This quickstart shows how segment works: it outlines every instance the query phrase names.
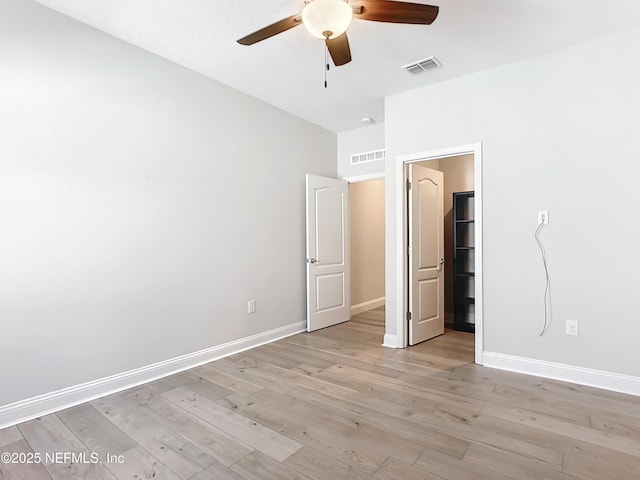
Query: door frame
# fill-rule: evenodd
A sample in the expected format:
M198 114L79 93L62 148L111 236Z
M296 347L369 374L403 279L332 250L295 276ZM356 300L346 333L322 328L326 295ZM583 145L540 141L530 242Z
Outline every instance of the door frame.
M385 172L380 172L378 173L366 174L351 176L342 177L341 179L350 183L356 183L368 181L372 180L385 179L386 175Z
M394 233L398 247L396 258L392 260L395 270L395 291L386 291L387 300L391 295L395 296L396 311L387 316L387 325L397 332L395 346L389 342L386 334L384 345L399 348L408 347L408 327L405 314L408 310L408 298L407 231L407 223L406 168L410 163L414 163L472 154L474 158L474 201L475 271L475 362L483 365L483 354L484 350L483 331L484 322L483 313L483 295L482 200L482 143L470 144L397 156L393 167L395 175L395 194L396 218L398 222L398 227ZM391 322L395 322L394 329Z

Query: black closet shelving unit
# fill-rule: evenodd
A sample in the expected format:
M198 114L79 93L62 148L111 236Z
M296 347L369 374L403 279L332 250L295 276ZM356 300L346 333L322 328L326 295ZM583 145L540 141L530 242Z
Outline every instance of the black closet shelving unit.
M453 193L453 227L454 263L454 329L462 331L475 332L475 252L474 229L474 191Z

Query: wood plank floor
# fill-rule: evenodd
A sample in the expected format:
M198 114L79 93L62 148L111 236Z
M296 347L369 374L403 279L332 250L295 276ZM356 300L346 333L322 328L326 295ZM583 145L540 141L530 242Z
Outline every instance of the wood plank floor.
M382 348L384 310L378 309L355 316L351 322L309 334L303 333L160 380L0 431L0 453L40 455L40 463L0 464L0 479L118 479L223 480L352 479L361 480L426 479L430 480L573 479L593 480L640 479L640 398L473 365L473 335L454 331L404 351Z

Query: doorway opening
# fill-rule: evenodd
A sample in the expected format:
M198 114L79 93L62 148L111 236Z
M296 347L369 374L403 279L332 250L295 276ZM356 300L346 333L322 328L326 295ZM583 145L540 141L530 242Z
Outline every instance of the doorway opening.
M475 362L482 365L483 355L482 260L482 159L481 143L418 153L397 157L394 167L395 173L394 191L397 225L395 233L397 244L394 261L395 267L395 291L386 291L389 307L387 311L386 332L396 332L395 335L385 334L385 345L404 349L408 344L408 331L407 312L409 312L409 271L407 259L408 255L408 206L406 188L408 166L415 163L423 163L428 166L438 166L445 163L449 159L468 156L473 159L473 186L474 196L473 215L474 257L473 261L474 281L473 287L475 335Z
M306 231L307 331L313 331L348 321L352 315L385 306L385 193L384 174L370 174L365 176L337 179L306 174ZM351 231L353 218L349 190L350 185L375 180L381 180L371 184L371 188L365 188L361 200L368 212L359 228L361 244L357 249L362 250L356 275L369 282L364 293L352 301L352 286ZM376 195L376 201L372 203L372 194ZM374 227L376 239L373 243Z
M384 306L385 302L385 216L384 212L385 186L384 177L374 178L366 177L361 180L351 178L349 182L349 208L351 264L351 316L356 315L360 313Z
M410 164L421 166L441 172L443 176L443 218L440 226L443 230L443 303L442 308L444 328L470 332L474 332L475 322L475 304L474 291L475 267L474 263L475 253L473 208L474 194L474 160L473 155L468 154Z

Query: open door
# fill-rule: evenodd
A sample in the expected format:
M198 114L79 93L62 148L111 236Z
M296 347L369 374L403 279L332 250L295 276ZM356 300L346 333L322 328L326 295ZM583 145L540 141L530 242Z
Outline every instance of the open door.
M443 198L444 192L443 173L412 163L409 167L408 219L409 231L409 344L414 345L444 333L444 271Z
M306 200L307 304L307 331L313 331L347 321L350 317L350 263L349 259L348 182L307 174L306 179Z

